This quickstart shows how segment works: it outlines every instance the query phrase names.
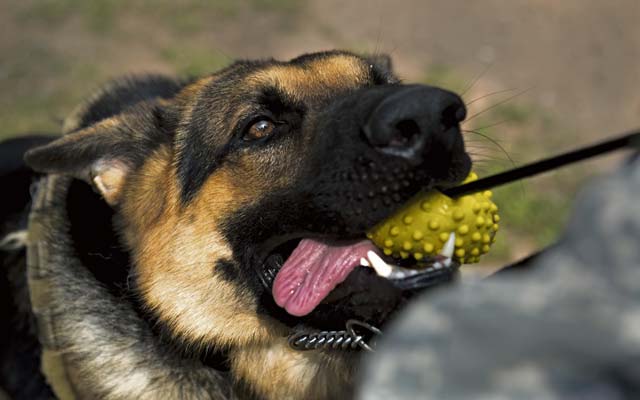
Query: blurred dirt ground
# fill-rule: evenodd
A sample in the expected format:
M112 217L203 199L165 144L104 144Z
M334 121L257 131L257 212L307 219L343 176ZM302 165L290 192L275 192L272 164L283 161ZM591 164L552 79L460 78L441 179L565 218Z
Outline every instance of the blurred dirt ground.
M572 0L394 1L280 0L158 1L92 0L0 0L0 138L33 132L57 132L65 115L85 96L109 78L131 73L156 72L185 75L200 74L215 70L236 58L272 57L286 59L305 52L334 48L344 48L367 53L384 52L392 55L398 72L407 81L437 84L462 93L469 106L469 120L466 124L468 145L478 161L476 169L483 175L510 167L512 160L517 165L640 126L640 2L636 0ZM495 265L521 256L553 240L560 230L578 185L587 177L610 169L619 156L578 165L536 179L495 190L503 221L497 246L485 263Z

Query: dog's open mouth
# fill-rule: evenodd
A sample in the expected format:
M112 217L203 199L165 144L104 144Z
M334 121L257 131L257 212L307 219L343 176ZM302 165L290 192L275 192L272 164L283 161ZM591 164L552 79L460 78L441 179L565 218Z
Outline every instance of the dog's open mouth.
M384 280L392 285L395 290L405 292L415 292L450 279L460 265L452 259L455 239L453 232L440 254L421 260L419 265L386 256L369 240L332 240L305 238L288 242L280 247L269 256L267 263L265 284L272 287L272 293L275 303L286 310L288 314L297 317L302 317L311 313L322 303L340 297L346 297L351 290L359 290L350 287L345 281L352 275L363 274L373 280ZM369 293L373 298L377 293Z

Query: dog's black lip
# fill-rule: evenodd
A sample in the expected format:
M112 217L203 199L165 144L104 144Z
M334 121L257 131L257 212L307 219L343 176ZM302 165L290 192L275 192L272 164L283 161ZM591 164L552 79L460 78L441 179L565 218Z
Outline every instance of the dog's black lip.
M261 262L265 262L269 256L271 256L276 249L286 243L294 240L311 239L332 242L343 242L363 240L366 239L366 231L337 235L337 234L313 232L309 231L297 231L289 233L274 236L266 240L259 245L256 252L257 258Z
M301 240L306 238L310 239L329 240L338 240L337 235L332 235L300 231L275 236L268 239L261 244L258 248L257 255L259 260L264 263L273 253L277 248L288 242L296 240Z

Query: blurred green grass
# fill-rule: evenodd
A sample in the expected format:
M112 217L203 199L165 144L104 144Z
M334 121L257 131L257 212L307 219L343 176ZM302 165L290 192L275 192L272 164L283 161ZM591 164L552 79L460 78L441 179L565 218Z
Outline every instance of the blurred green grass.
M76 62L72 63L44 47L34 43L27 52L15 52L12 57L3 63L5 78L4 90L0 98L0 119L3 128L0 132L0 137L30 132L57 132L62 120L83 97L87 95L86 86L77 83L91 81L103 75L100 70L99 66L85 62ZM40 86L33 86L34 81L44 83ZM34 58L42 61L34 63Z
M175 70L178 75L185 76L199 76L222 68L231 62L226 55L212 51L203 51L203 49L197 47L181 46L175 46L167 47L160 50L160 54L163 60L167 61Z
M219 69L231 61L229 57L213 49L209 42L195 34L206 30L219 19L232 19L242 10L248 8L259 14L279 14L286 21L302 8L302 3L292 0L212 0L143 0L137 1L115 0L27 0L8 4L4 17L15 24L16 38L5 46L3 58L0 62L0 76L4 87L0 94L0 120L2 124L0 138L34 132L58 132L62 121L78 103L109 79L129 72L118 65L118 59L132 40L149 53L144 61L154 69L183 76L201 75ZM95 49L82 48L81 52L88 53L93 57L75 58L76 47L87 46L82 41L91 42ZM64 33L70 25L83 34ZM132 60L138 55L128 55L129 66Z
M63 24L71 18L78 18L82 20L84 25L89 31L97 33L108 33L116 29L117 21L124 13L140 18L153 18L164 27L178 33L189 33L203 29L206 25L212 23L211 16L230 18L235 16L242 7L249 7L259 11L274 11L282 13L294 14L299 11L302 3L294 0L249 0L244 2L235 0L180 0L176 1L166 0L140 0L136 1L122 0L40 0L23 9L18 13L17 18L24 21L32 21L50 24Z

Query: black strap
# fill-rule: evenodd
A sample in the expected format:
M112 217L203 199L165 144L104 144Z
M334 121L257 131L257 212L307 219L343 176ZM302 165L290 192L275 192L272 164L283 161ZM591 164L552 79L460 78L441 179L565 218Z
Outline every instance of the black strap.
M558 168L573 163L626 147L633 148L640 148L640 129L617 138L545 159L516 168L455 187L444 190L443 193L450 197L457 197L468 194L497 187L518 180L529 177Z

